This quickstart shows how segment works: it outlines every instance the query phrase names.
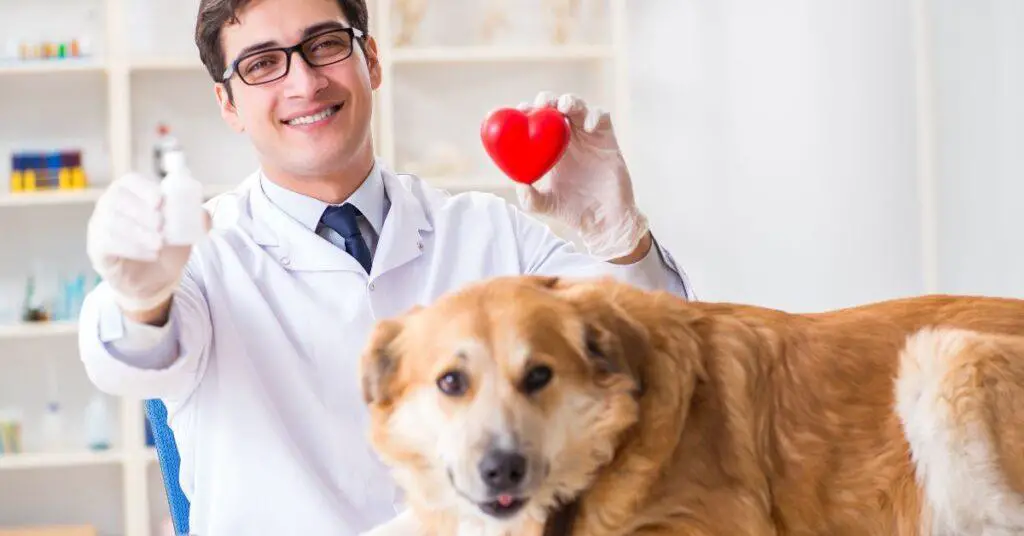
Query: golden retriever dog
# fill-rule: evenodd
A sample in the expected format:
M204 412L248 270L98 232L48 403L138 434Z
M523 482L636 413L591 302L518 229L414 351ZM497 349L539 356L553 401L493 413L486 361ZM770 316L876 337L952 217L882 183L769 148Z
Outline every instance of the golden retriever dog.
M796 314L746 305L690 302L662 292L649 292L608 279L568 280L551 277L520 276L493 279L467 288L378 324L362 358L363 391L371 414L370 439L406 494L409 510L369 534L518 536L563 534L576 536L947 535L1009 536L1024 532L1024 301L976 297L931 296L895 300L822 313Z

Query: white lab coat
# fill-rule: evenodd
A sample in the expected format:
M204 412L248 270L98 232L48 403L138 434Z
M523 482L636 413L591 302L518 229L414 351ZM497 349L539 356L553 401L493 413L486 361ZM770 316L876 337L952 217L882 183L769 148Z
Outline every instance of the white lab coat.
M374 323L474 281L506 274L614 275L646 287L661 287L691 298L686 280L664 249L653 249L648 259L631 266L611 265L575 252L540 223L497 196L479 193L450 196L415 178L382 171L391 207L384 223L369 278L351 256L287 216L267 199L254 175L235 190L212 201L214 228L208 239L195 249L173 303L170 326L177 346L170 365L155 367L127 359L109 344L123 335L125 324L105 284L97 288L85 301L80 320L80 351L88 375L99 388L114 395L164 399L181 455L181 484L191 501L191 532L201 536L276 535L355 535L395 516L398 492L364 440L367 423L357 372L358 356Z

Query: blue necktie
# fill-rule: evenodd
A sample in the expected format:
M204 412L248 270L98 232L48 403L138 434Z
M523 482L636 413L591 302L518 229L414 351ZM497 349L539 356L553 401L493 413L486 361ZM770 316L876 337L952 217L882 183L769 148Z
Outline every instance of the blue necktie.
M360 263L369 275L371 267L371 254L362 236L357 223L357 217L361 214L355 206L347 203L340 206L329 206L325 211L321 219L324 224L338 233L344 238L346 251Z

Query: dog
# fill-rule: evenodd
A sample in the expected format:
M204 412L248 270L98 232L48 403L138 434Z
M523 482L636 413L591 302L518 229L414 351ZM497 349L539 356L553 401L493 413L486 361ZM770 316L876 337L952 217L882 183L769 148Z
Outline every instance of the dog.
M936 295L897 299L821 313L799 314L740 304L689 302L668 293L647 291L606 278L573 280L540 276L507 276L476 283L376 325L360 359L362 388L370 415L369 440L405 492L409 509L370 535L517 536L560 534L577 536L1024 535L1024 300Z

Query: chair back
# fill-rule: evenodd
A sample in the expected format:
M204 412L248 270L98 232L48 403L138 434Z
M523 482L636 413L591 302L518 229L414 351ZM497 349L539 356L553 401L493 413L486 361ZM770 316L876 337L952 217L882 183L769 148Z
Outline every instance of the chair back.
M190 504L180 486L179 474L180 468L180 459L173 433L167 423L167 413L166 406L158 399L145 401L146 414L148 418L160 467L172 522L176 536L187 536L189 532L189 518Z

